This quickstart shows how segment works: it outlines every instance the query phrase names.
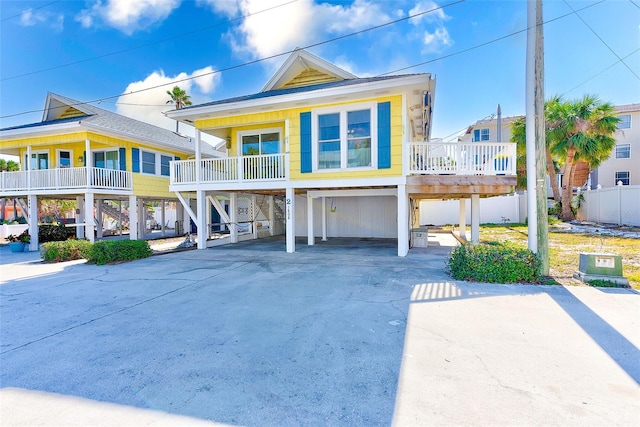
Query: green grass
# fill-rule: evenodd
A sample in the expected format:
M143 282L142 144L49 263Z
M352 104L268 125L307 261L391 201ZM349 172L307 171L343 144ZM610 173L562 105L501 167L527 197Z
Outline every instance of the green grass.
M623 274L629 281L632 288L640 290L640 239L636 239L575 233L566 233L550 231L549 236L550 276L545 279L546 283L558 283L566 285L574 285L579 283L573 277L573 273L578 270L579 260L579 253L586 252L613 253L621 256L623 264ZM528 235L526 225L517 225L499 226L493 224L487 227L482 225L480 231L480 242L501 241L510 241L527 245Z

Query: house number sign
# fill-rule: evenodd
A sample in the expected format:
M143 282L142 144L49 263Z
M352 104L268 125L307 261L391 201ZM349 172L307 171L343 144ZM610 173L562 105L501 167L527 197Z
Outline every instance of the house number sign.
M613 257L595 257L595 267L604 268L615 268L615 261Z
M291 199L286 199L286 204L287 220L290 220L291 218Z

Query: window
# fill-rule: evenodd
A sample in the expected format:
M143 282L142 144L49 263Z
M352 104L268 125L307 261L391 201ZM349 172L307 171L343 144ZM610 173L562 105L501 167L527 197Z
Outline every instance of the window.
M160 162L161 168L161 175L166 176L170 176L170 165L169 163L172 159L172 157L163 155L161 155L161 164Z
M118 150L114 150L110 151L93 151L93 166L97 168L103 168L115 170L119 169L118 154Z
M72 167L73 160L73 155L71 151L65 150L58 150L58 167L61 168L68 168Z
M630 129L631 127L631 114L622 114L617 116L620 120L617 125L618 130L619 129Z
M626 171L622 172L615 172L615 185L618 185L619 182L622 182L622 185L630 185L630 175L629 171Z
M141 151L142 161L142 173L156 174L156 154L151 152Z
M43 151L39 152L31 152L31 160L29 163L27 160L28 158L26 153L25 155L25 164L28 164L28 169L35 170L48 169L49 155L48 151Z
M630 144L619 144L621 145L616 145L616 158L630 158Z
M488 128L486 129L475 129L474 132L473 142L485 141L489 141L490 137L490 132Z
M355 106L349 106L339 110L335 109L324 109L313 113L312 130L312 139L315 145L313 152L315 159L316 170L341 169L371 167L374 163L373 159L377 154L373 143L377 136L375 132L377 125L377 111L373 104L362 104Z
M266 129L268 130L263 130L258 133L253 132L249 133L241 132L239 135L241 141L242 155L276 154L280 152L280 133L279 129Z

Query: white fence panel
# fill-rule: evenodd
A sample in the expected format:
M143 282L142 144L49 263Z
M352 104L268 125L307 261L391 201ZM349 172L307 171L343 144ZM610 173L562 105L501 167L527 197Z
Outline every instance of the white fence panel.
M526 195L512 195L506 196L484 198L480 199L480 223L501 223L506 222L511 223L524 222L527 214L526 207ZM430 224L434 225L459 224L459 207L460 205L458 200L449 200L447 201L420 201L420 211L419 225L425 225ZM465 199L465 212L466 222L469 226L471 219L471 208L470 199Z
M640 186L619 186L587 191L583 193L585 199L579 213L581 218L587 221L602 223L610 223L614 224L640 226Z

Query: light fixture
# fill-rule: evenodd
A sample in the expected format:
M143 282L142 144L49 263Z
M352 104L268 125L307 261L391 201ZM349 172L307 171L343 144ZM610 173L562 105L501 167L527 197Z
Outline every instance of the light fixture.
M79 162L77 163L82 163L84 159L83 156L79 156L77 160Z
M226 148L229 149L231 148L232 139L230 135L226 137Z

